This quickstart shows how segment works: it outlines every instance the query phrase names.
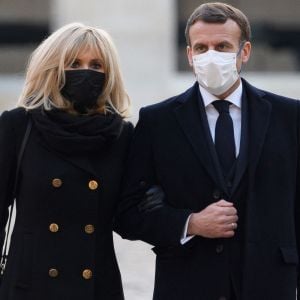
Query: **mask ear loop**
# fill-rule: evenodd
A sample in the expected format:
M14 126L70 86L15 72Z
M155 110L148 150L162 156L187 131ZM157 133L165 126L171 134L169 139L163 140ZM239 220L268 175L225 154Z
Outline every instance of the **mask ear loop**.
M239 49L236 55L239 56L240 55L244 45L245 45L246 41L241 41L240 44Z
M245 45L246 41L241 41L240 44L239 49L236 55L236 57L240 56L241 53L244 45ZM242 70L243 62L241 65L240 71L239 69L238 74L240 74Z

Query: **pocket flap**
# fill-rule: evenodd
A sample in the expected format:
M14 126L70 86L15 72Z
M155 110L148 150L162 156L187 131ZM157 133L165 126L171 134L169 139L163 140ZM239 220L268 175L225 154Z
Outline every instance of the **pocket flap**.
M281 252L283 257L283 260L288 264L298 264L299 260L298 256L297 249L292 247L280 247Z

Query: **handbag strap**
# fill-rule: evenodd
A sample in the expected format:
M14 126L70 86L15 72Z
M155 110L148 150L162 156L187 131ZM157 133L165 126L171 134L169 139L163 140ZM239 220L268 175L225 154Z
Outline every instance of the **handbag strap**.
M20 149L18 154L16 171L14 184L13 193L13 199L15 200L17 192L17 188L19 177L20 168L22 159L25 149L31 130L32 126L32 122L31 118L29 118L27 124L26 129L21 145ZM2 252L0 264L0 275L3 275L7 259L8 253L8 239L11 226L11 222L14 208L14 200L10 208L9 215L7 229L5 236L3 249Z

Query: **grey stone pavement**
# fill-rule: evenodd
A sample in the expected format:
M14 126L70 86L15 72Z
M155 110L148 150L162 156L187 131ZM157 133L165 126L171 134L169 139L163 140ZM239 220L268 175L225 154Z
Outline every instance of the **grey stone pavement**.
M116 234L114 234L115 249L122 277L124 292L126 300L151 300L152 298L154 278L155 256L151 249L151 245L138 241L132 241L124 240Z

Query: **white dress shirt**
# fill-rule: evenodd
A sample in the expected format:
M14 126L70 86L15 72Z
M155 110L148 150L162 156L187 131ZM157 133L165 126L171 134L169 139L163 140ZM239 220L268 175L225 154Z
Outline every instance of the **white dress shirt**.
M231 117L233 121L236 156L238 156L240 148L241 132L241 113L242 95L243 89L241 81L239 85L233 92L233 93L228 96L224 100L230 101L232 104L229 108L229 112ZM215 107L213 106L212 102L219 100L217 97L211 94L201 86L199 85L200 92L202 96L203 101L207 117L209 127L211 135L213 142L215 141L215 132L216 122L218 118L219 114ZM187 236L187 231L190 215L186 222L181 240L181 244L184 244L190 240L194 236Z
M243 88L241 82L238 88L234 92L224 99L232 103L229 107L229 112L233 122L236 153L236 156L238 156L240 147L241 125L241 102ZM199 85L199 87L203 100L205 108L210 131L213 141L215 141L215 130L216 122L218 118L219 114L215 107L213 106L212 102L219 99L217 97L211 94Z

